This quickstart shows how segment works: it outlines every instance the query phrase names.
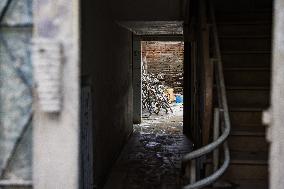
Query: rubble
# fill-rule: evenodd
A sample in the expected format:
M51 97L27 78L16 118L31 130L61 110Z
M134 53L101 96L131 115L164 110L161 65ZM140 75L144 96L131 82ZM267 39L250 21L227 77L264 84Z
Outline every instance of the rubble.
M156 75L152 74L143 73L142 78L142 107L144 111L148 111L151 116L154 113L159 115L160 111L165 111L166 113L171 112L173 112L171 108L169 103L170 99L170 95L167 91L167 87L161 84L161 83L158 78L161 77L161 74Z

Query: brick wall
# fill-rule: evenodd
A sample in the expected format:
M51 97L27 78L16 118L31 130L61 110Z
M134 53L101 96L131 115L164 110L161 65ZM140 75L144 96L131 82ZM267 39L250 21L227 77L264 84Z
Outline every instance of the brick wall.
M147 65L146 68L148 73L158 74L163 72L164 76L162 80L165 85L174 88L175 92L182 93L183 77L183 57L184 47L183 42L168 42L148 41L144 41L142 44L142 57L143 63Z

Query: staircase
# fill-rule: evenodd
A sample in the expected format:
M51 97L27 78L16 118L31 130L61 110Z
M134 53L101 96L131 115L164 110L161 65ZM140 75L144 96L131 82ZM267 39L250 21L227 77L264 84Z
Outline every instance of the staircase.
M271 29L272 15L271 10L263 10L259 11L255 10L247 12L226 12L217 10L216 15L223 65L227 95L231 121L232 127L232 131L228 139L229 147L231 155L231 160L229 168L220 180L226 183L230 183L228 188L247 189L268 189L268 144L265 137L265 126L261 123L262 112L269 106L270 80Z

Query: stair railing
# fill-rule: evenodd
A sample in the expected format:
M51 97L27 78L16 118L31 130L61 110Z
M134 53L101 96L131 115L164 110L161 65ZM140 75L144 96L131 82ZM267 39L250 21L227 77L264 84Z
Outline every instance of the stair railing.
M230 133L231 127L225 85L223 71L222 61L220 47L216 22L215 17L214 8L210 0L210 15L212 23L211 28L212 33L215 52L214 53L215 58L211 60L214 65L214 73L216 80L216 84L218 100L218 107L214 109L214 125L213 142L194 151L184 156L183 161L183 165L189 165L190 175L190 184L185 186L183 189L198 189L213 184L217 179L221 177L228 167L230 162L230 155L228 145L226 140ZM205 156L213 151L213 174L204 178L200 180L196 181L196 160L201 157ZM223 164L219 167L219 153L218 149L222 143L223 145L224 153L224 157ZM221 126L222 134L219 136L220 125Z

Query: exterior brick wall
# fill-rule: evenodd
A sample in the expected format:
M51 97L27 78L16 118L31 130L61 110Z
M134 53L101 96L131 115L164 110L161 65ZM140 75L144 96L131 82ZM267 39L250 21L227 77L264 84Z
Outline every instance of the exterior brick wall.
M184 46L183 42L176 42L146 41L142 41L142 59L148 73L158 74L162 72L164 76L162 80L166 86L170 87L174 89L176 93L182 93L183 79L183 58Z

